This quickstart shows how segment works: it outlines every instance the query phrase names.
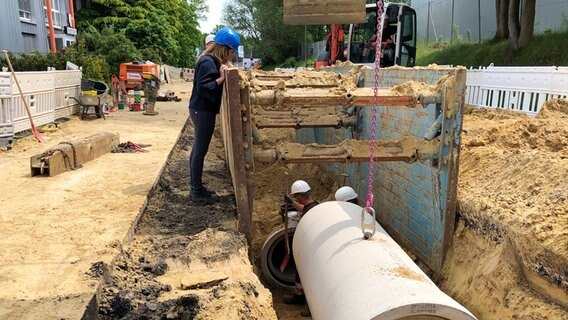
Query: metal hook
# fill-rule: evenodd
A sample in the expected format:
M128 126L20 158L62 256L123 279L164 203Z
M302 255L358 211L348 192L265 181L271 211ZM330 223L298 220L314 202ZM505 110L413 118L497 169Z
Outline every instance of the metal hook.
M361 227L364 239L367 240L373 237L375 233L376 229L375 230L376 224L376 215L375 210L371 207L366 207L362 209L361 216ZM366 223L365 220L365 212L366 212L370 213L373 219L372 218L372 223ZM367 226L371 228L371 231L366 231Z

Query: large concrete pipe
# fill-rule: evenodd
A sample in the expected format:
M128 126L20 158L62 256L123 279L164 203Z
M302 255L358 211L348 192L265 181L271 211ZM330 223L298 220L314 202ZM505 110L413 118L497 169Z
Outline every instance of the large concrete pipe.
M361 228L361 207L350 203L329 201L312 208L307 215L302 218L296 228L293 245L294 256L310 308L313 319L363 320L428 319L469 320L477 319L468 310L440 290L385 231L377 223L374 236L368 240L364 240ZM367 214L367 219L371 220L371 215Z
M283 289L290 289L294 287L295 281L296 268L292 248L293 238L299 217L296 211L292 211L288 213L288 229L284 228L272 232L266 239L262 247L261 260L261 268L266 282L272 287ZM280 269L286 255L286 235L288 238L288 242L291 252L287 263L284 269Z

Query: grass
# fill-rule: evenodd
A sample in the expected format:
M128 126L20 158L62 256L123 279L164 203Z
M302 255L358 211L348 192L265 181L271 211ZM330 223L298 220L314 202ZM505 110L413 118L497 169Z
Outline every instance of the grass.
M419 43L416 56L417 65L424 66L431 64L445 65L450 64L455 66L460 65L468 67L486 66L491 64L503 66L568 66L568 31L535 35L531 43L526 47L512 54L508 51L508 41L503 41L497 42L487 41L480 43L464 42L451 44L442 42L431 44Z

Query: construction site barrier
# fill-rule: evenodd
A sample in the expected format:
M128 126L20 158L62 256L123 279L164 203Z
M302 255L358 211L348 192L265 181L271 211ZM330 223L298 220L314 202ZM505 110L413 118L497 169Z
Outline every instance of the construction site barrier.
M465 101L468 104L479 107L504 109L521 112L531 115L537 115L545 101L553 99L566 99L568 95L568 67L498 67L491 66L468 70L466 83L467 87Z
M80 106L70 97L78 97L80 93L82 73L80 70L60 70L62 71L16 72L24 96L28 104L35 125L40 126L79 112ZM0 72L0 138L8 138L19 132L30 129L31 125L25 107L11 73L7 72Z

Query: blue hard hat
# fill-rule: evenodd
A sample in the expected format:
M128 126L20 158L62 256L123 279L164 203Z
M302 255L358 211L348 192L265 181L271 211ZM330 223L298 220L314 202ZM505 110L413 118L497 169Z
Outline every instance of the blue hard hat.
M218 31L214 38L214 41L218 44L229 46L231 48L236 51L238 51L238 47L240 46L240 38L237 32L232 29L228 28L222 28L222 29Z

